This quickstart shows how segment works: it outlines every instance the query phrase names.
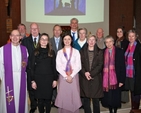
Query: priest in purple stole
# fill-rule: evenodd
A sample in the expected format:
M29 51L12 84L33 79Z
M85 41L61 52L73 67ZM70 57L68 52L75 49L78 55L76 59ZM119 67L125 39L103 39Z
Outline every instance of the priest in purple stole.
M5 45L0 48L0 87L0 113L28 113L27 93L26 82L26 73L25 71L27 63L27 58L28 54L26 48L19 43L21 37L19 31L17 30L13 30L10 35L11 43Z

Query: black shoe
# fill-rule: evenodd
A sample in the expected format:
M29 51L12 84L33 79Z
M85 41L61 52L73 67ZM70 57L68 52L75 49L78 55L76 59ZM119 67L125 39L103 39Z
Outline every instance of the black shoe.
M58 107L54 105L55 108L59 108Z
M34 113L36 109L32 109L31 108L30 113Z
M51 107L52 107L56 106L54 104L56 103L52 102Z
M52 107L59 108L53 104L55 104L56 103L52 102L51 107Z
M84 109L84 107L82 106L78 109Z

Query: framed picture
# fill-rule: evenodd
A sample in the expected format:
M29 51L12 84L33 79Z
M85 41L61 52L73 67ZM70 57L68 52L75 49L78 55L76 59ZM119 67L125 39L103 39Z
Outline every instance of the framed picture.
M86 13L86 0L46 0L44 1L45 7L44 12L45 10L45 15L52 15L57 16L55 15L59 16L57 15L62 16L68 16L81 15L85 15Z

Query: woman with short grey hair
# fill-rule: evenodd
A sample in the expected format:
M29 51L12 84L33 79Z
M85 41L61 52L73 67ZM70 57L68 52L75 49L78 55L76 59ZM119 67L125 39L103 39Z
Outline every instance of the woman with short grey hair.
M80 88L80 94L83 99L83 103L84 111L86 113L92 113L90 105L92 98L93 106L93 113L100 113L99 97L100 98L104 97L103 96L102 83L102 73L101 75L103 64L103 50L99 49L96 43L96 36L94 35L89 35L87 41L87 45L83 47L80 51L81 59L82 68L79 74Z
M121 87L123 86L125 79L126 72L125 69L125 60L123 51L121 49L114 46L114 38L111 36L109 35L105 37L105 43L106 47L104 51L104 57L103 74L103 85L104 97L103 97L101 102L103 107L109 108L110 113L117 113L117 109L121 107Z
M78 31L79 38L78 38L74 41L73 46L75 49L80 50L83 46L84 48L85 43L86 45L87 39L87 29L85 28L80 28Z
M128 38L129 42L128 47L126 50L125 54L126 68L126 78L125 87L128 91L129 89L131 93L131 110L134 109L139 109L140 103L141 87L140 83L141 81L141 45L137 39L137 35L135 31L136 30L129 30L128 34Z

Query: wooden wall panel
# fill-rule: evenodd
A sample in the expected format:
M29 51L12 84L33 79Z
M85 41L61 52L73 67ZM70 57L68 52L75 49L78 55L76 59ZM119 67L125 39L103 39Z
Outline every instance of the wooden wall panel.
M109 34L115 37L116 33L116 28L119 26L125 26L126 31L127 31L133 27L133 23L134 7L134 2L135 0L109 0ZM5 45L9 37L9 35L6 31L6 27L7 11L5 4L5 0L0 0L0 46ZM21 22L21 15L20 4L20 0L8 0L11 1L10 15L10 19L11 17L12 19L13 24L12 22L13 29L16 29L18 24ZM140 17L138 16L137 20L140 20L140 21L136 23L136 25L141 31L141 16ZM140 11L137 15L141 15L141 11L139 5L141 1L141 0L137 0L135 1L139 1L135 4L138 5L137 9L138 10Z
M12 7L11 16L13 20L13 29L17 29L18 24L22 23L21 22L21 11L20 4L20 0L13 0L12 4L11 5ZM15 1L16 1L16 2L15 3Z
M134 11L133 13L134 5L134 0L109 0L109 34L113 36L114 38L116 35L116 28L120 26L124 26L126 31L130 30L131 28L132 30L133 24L133 17Z
M139 36L140 41L141 39L141 0L135 0L135 6L134 4L135 9L134 7L135 11L134 9L135 13L136 27L136 30Z
M18 24L21 22L21 15L20 4L20 0L7 0L10 1L10 16L7 15L7 9L6 5L5 0L0 0L0 46L1 46L7 43L7 41L9 38L9 33L7 33L7 31L6 20L9 18L13 19L12 20L12 29L16 29Z
M6 11L5 0L0 0L0 45L1 47L4 43L5 45L5 40L7 40L7 37L5 36L7 36L5 32L6 32L6 14L7 12Z

